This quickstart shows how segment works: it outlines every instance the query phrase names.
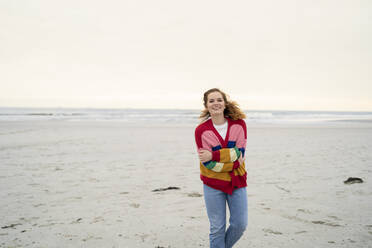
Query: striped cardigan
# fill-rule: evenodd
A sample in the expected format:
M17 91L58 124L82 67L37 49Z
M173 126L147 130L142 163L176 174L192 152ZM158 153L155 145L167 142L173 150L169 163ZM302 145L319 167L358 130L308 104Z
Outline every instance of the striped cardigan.
M219 190L232 195L233 190L237 188L246 187L246 176L245 163L240 164L238 160L240 156L244 157L247 138L247 134L246 125L244 120L233 120L226 117L228 124L228 128L225 140L223 139L214 127L211 118L197 126L195 130L195 139L198 150L202 149L206 149L212 152L212 160L204 163L200 162L200 177L203 183L215 189Z

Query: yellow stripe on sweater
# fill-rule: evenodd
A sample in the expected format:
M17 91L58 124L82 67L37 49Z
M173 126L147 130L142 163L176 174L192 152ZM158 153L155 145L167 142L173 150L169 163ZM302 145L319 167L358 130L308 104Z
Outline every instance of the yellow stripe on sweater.
M210 178L217 179L225 181L231 181L231 178L228 172L215 172L206 168L201 162L200 164L200 171L203 176Z
M225 162L230 161L230 154L229 150L221 150L219 151L220 155L220 159L219 161Z
M218 161L225 162L231 162L235 161L238 157L237 153L236 152L235 148L230 148L228 149L223 149L219 151L220 153L220 160Z
M240 165L240 167L234 170L234 175L238 176L242 176L246 174L245 165L244 161L243 164Z

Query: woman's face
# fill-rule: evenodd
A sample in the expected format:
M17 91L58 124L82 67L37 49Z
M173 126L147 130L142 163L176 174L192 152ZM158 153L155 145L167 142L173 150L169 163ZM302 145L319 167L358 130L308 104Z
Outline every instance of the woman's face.
M223 115L225 107L225 102L221 93L217 91L215 92L211 92L207 97L207 109L209 112L211 116L216 115Z

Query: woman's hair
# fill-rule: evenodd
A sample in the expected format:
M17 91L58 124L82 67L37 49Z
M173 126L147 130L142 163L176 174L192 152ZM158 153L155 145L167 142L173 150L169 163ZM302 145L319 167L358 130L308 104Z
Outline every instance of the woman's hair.
M225 104L224 116L230 118L234 120L242 119L246 118L246 116L243 111L239 108L239 106L236 102L229 99L228 98L228 97L224 92L217 88L212 88L205 92L204 95L203 102L204 100L204 107L206 107L202 111L199 117L202 123L203 122L209 118L210 114L207 108L208 95L213 92L220 92L224 100Z

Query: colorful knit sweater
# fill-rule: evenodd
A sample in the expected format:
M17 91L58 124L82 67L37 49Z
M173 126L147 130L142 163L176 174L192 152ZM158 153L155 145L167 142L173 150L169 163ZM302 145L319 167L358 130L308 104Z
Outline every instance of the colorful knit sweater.
M247 134L246 125L244 120L233 120L226 117L228 124L228 128L225 140L223 139L214 127L211 119L209 119L198 126L195 130L195 138L198 150L205 149L212 152L212 160L204 163L200 162L200 177L204 184L232 195L234 189L247 186L246 181L246 176L245 163L240 164L238 160L240 156L244 157L247 138Z

